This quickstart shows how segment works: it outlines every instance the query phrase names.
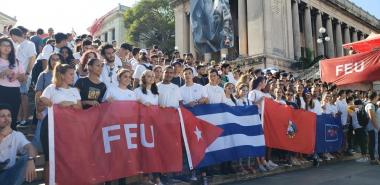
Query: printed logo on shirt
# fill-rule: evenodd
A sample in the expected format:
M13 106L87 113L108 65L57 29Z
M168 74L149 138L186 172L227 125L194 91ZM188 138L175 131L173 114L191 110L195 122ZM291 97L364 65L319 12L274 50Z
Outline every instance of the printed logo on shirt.
M95 100L99 98L101 92L100 89L94 88L95 87L90 87L89 90L88 95L88 99Z

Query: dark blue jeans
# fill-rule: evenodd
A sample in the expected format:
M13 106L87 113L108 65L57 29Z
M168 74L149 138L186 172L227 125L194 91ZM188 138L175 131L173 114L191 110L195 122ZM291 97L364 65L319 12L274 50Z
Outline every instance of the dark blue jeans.
M0 172L0 184L11 185L22 185L25 180L26 166L27 162L27 158L28 157L24 156L22 157L21 157L17 160L15 165L8 169L4 170Z

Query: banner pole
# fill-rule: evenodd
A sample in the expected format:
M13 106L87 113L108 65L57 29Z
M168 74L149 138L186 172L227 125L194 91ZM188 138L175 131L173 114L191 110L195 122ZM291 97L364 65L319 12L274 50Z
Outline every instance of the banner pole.
M183 118L181 110L181 108L177 108L180 120L181 130L186 152L187 158L189 165L190 170L193 170L194 169L193 166L191 155L188 143L185 127Z
M48 108L48 130L49 148L49 184L51 185L55 185L55 149L54 142L55 144L54 131L54 113L53 106Z

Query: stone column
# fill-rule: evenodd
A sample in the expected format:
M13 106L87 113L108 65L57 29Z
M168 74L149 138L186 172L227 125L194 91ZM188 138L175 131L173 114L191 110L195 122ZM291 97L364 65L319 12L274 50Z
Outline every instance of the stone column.
M334 38L333 32L332 21L332 17L328 17L326 27L328 36L330 37L330 41L325 43L327 43L327 57L330 58L334 58L335 56Z
M304 13L305 21L305 33L306 49L310 51L311 53L311 59L314 59L313 53L314 53L313 43L312 30L311 15L310 10L311 8L308 4L305 9L305 15Z
M186 30L187 25L186 24L187 21L186 18L185 10L184 5L179 5L175 7L175 44L180 52L180 54L182 54L187 51L185 51L186 42L188 38L186 38L188 30Z
M350 32L349 27L347 24L346 27L344 29L344 43L347 44L347 43L351 43ZM349 54L349 50L345 49L344 53L346 54L344 55L348 55Z
M112 30L108 30L107 33L108 31L108 43L111 44L112 44L113 38L112 37L113 33L112 35Z
M189 37L190 53L192 53L195 59L196 58L197 58L196 54L196 50L195 49L193 37L192 28L191 19L190 21L189 33Z
M358 36L357 31L358 30L354 29L352 38L352 42L354 42L358 41Z
M238 21L239 39L239 54L243 56L247 56L248 54L248 44L247 25L247 0L238 0Z
M339 20L336 25L335 36L336 34L336 41L337 51L336 56L339 57L343 56L343 49L342 44L343 46L342 38L342 34L341 23Z
M318 10L316 17L316 28L317 36L318 38L323 35L320 32L319 34L319 30L322 26L323 28L322 19L322 12L321 12ZM318 47L317 54L318 56L322 56L326 55L324 53L325 50L324 49L324 44L322 43L317 43L317 49Z
M294 50L295 59L297 60L298 59L301 57L301 41L300 30L299 17L298 0L293 0L292 3L292 12L293 32Z

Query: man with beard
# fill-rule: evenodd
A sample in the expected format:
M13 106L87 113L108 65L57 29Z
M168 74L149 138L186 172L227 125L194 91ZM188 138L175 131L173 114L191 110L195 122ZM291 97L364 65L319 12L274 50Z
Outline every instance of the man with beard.
M208 76L206 69L206 66L200 65L199 66L198 64L197 69L198 76L194 77L193 81L195 81L193 82L201 85L204 86L209 83Z
M107 88L107 89L111 87L116 87L118 86L117 73L118 69L122 68L122 64L119 60L119 62L115 61L115 51L114 47L110 44L106 44L102 46L101 50L101 54L104 59L104 65L100 79L102 82L106 84Z

